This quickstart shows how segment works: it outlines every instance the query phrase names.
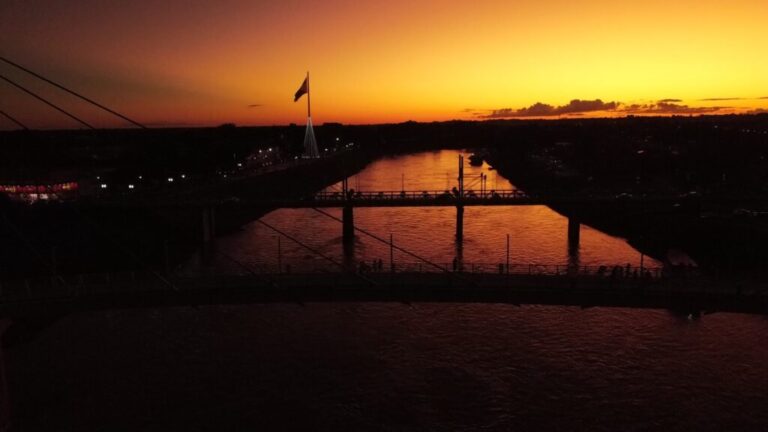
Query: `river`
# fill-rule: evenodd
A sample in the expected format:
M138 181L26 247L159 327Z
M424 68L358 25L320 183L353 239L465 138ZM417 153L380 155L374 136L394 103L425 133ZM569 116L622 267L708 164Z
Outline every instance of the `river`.
M422 430L765 430L768 420L768 321L765 317L718 313L693 319L658 310L476 304L285 304L122 310L83 313L62 318L28 342L6 350L5 357L15 423L28 430ZM355 208L355 225L398 245L427 260L446 264L459 256L466 266L496 265L506 260L506 236L510 237L510 262L518 264L639 265L641 254L623 240L582 225L580 248L568 251L566 218L543 206L466 208L464 244L455 243L455 208ZM219 240L219 251L246 266L276 265L311 266L334 266L317 252L335 261L389 260L389 246L358 233L351 258L343 253L340 223L312 210L277 210L263 217L267 223L302 241L305 247L281 237L278 254L278 234L257 222ZM355 190L445 190L455 185L458 152L447 150L387 158L374 162L349 182ZM480 190L472 181L487 173L489 190L514 188L486 165L466 168L467 189ZM397 251L393 262L402 266L419 260ZM644 265L654 266L660 263L645 256Z

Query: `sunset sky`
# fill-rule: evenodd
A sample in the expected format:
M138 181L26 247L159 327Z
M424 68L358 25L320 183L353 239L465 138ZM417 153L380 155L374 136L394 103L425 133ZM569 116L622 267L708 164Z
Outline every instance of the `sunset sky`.
M109 0L1 0L0 5L0 55L30 68L150 126L205 126L231 122L241 125L305 123L306 101L293 102L293 95L310 70L314 122L360 123L552 116L715 113L746 112L768 108L768 3L764 0L654 0L632 1L601 0L435 1L399 0L368 2L356 0L210 1L188 0L137 1ZM0 80L0 109L33 128L74 128L80 125ZM105 115L37 82L5 64L0 64L0 74L32 89L100 127L129 126L124 121ZM16 127L0 116L0 130Z

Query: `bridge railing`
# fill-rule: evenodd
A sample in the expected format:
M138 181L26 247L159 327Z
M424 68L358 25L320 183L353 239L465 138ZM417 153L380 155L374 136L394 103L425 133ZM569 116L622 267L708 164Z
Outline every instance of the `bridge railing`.
M440 267L418 262L401 262L377 264L366 262L357 264L356 271L361 272L387 272L408 273L424 273L451 272L475 274L502 274L556 276L575 276L630 277L661 278L668 274L662 267L619 266L597 265L540 264L514 264L478 262L435 263Z
M0 303L6 302L31 301L42 299L49 300L59 298L67 298L81 295L112 294L123 292L156 291L160 289L174 289L172 278L160 274L146 271L124 271L122 272L109 272L68 275L63 275L5 280L0 281Z
M335 191L324 191L316 194L309 200L322 201L354 201L389 200L393 201L400 200L437 200L441 199L452 200L458 199L455 191L445 190L424 190L422 191L355 191L349 192L346 197L343 192ZM519 190L485 190L481 191L469 190L464 190L463 199L510 199L515 198L522 199L531 198L531 196Z
M657 266L597 265L549 264L513 264L482 262L459 262L453 263L397 262L392 263L382 260L370 260L348 261L343 267L330 264L326 261L310 260L282 264L270 263L249 263L238 268L208 268L185 273L190 277L209 274L255 274L268 275L291 274L320 274L352 272L359 273L438 273L501 274L553 276L596 276L610 278L637 278L641 277L657 279L673 275L672 270ZM690 276L697 273L696 269L688 269L683 271ZM682 270L677 273L682 274Z
M69 275L0 281L0 303L32 301L43 299L69 298L84 295L148 292L163 290L181 290L195 288L194 280L201 282L212 280L220 284L222 280L236 281L243 276L262 277L266 283L279 281L280 277L292 275L341 275L353 273L358 275L395 273L406 274L454 273L464 275L506 275L542 277L582 277L621 280L635 279L656 280L671 278L692 278L700 276L698 269L671 269L659 267L644 267L620 265L516 264L471 262L441 263L434 265L416 262L396 262L392 264L380 260L351 262L344 268L333 266L323 261L309 261L279 265L272 263L252 263L239 270L213 268L203 268L197 271L168 275L151 272L119 272Z

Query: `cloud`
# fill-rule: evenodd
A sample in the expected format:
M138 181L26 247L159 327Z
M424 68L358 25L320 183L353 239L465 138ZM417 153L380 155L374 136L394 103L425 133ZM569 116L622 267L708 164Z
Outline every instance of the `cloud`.
M261 104L251 104L247 106L249 107L247 108L256 108L264 106Z
M732 101L743 100L746 98L730 97L721 97L717 98L710 98L698 99L701 101Z
M768 114L768 109L764 109L760 108L754 110L748 111L744 114Z
M600 99L590 100L573 99L567 105L557 106L539 102L524 108L506 108L491 110L482 110L468 108L462 111L478 118L494 119L530 117L580 116L592 112L604 112L622 114L676 115L687 115L717 113L730 108L725 106L691 106L680 103L681 99L666 98L654 102L629 104L616 101L604 102ZM710 98L709 101L722 100L734 100L738 98Z
M663 100L656 103L648 104L639 104L623 105L620 111L630 114L700 114L718 112L726 107L692 107L685 105L675 103L665 102Z
M566 115L575 115L588 112L601 111L611 111L617 109L620 103L616 102L604 102L600 99L592 100L587 100L573 99L567 105L555 106L539 102L527 107L518 109L506 108L492 110L489 114L479 115L479 117L490 119L520 117L542 117Z
M764 96L766 97L761 97L758 99L768 99L768 96Z

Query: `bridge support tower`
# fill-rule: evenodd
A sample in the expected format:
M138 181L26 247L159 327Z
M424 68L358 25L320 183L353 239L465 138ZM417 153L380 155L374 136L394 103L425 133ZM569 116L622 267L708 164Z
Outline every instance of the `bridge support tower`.
M568 222L568 248L573 250L578 249L580 241L580 224L579 220L574 217L569 217Z
M456 209L457 210L456 217L456 241L459 242L463 241L463 236L464 214L464 206L457 206Z
M343 233L343 244L345 248L349 247L353 244L355 235L353 207L352 205L345 205L342 210Z

